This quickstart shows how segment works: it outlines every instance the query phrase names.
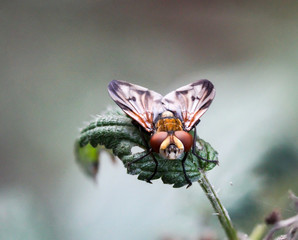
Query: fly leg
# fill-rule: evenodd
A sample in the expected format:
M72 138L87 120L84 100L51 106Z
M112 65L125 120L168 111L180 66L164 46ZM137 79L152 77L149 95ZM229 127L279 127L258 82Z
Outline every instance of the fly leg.
M146 181L149 183L152 183L151 180L155 175L157 171L158 163L156 159L155 158L152 153L152 149L149 149L147 153L139 158L130 162L127 163L127 167L130 171L130 168L131 164L132 164L138 161L151 154L151 156L152 156L155 163L155 167L154 172Z
M146 148L147 152L145 155L135 160L128 163L127 166L129 170L131 165L132 164L140 160L149 155L151 155L152 158L155 164L155 168L153 174L146 180L147 182L152 184L151 180L155 175L157 172L158 166L158 162L153 154L153 149L150 147L149 147L148 143L145 138L143 134L141 126L135 121L132 121L133 124L139 129L141 137Z
M152 148L150 151L150 153L155 163L155 168L153 174L146 180L147 182L152 184L151 180L153 180L151 179L155 176L156 172L157 174L158 162L154 156L152 152Z
M197 137L196 130L196 126L200 121L193 127L194 129L194 136L193 141L192 154L196 156L197 158L207 162L212 163L218 164L218 161L216 160L211 160L203 158L197 154L195 150L196 150L196 143ZM198 168L201 169L201 167Z
M186 180L188 184L186 188L190 187L192 184L192 183L189 179L186 173L185 166L185 162L187 158L188 154L188 153L187 151L184 155L183 159L182 160L182 166L185 179Z

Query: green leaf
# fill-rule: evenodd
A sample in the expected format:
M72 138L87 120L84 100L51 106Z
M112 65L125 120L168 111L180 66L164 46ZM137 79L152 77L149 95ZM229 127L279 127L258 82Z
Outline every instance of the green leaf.
M132 124L132 119L124 114L114 110L98 116L85 127L81 131L80 136L75 145L75 152L77 161L88 175L94 177L97 172L97 168L100 160L99 157L100 150L104 148L109 150L123 162L125 167L127 167L127 163L135 160L147 153L146 146L142 139L140 131L136 126ZM159 154L153 153L158 162L158 167L157 172L153 179L161 178L164 183L169 184L173 184L173 187L178 188L187 185L182 167L181 158L174 160L163 159ZM199 168L209 172L216 164L199 160L190 152L185 162L186 173L191 182L199 181L201 175ZM131 165L127 170L128 174L137 175L139 180L147 180L153 173L155 168L155 164L150 154L149 155ZM218 153L212 148L210 144L198 138L196 152L200 157L210 160L218 160ZM143 152L133 153L132 148L137 146L141 148ZM148 145L150 137L150 134L144 131L143 133Z
M76 160L86 174L88 176L94 179L95 179L96 176L98 172L100 155L101 151L106 150L109 154L113 162L115 162L115 157L112 153L112 151L107 149L102 145L98 145L98 146L94 148L89 143L83 147L80 146L79 141L75 141L75 150Z
M75 143L75 151L76 159L79 164L82 168L85 173L89 176L93 178L95 178L96 175L98 171L99 163L99 148L94 148L89 144L83 147L80 147L80 145L78 141L76 142Z

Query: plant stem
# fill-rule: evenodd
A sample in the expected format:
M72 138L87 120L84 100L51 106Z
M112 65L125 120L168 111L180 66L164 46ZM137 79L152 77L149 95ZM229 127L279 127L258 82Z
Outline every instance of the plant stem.
M255 226L252 232L249 237L250 240L261 240L267 230L267 225L263 223L264 224L259 224Z
M224 230L229 240L238 240L237 233L237 232L233 226L232 222L229 216L227 211L223 206L218 197L215 191L203 171L201 171L201 179L198 181L200 185L206 194L213 207Z

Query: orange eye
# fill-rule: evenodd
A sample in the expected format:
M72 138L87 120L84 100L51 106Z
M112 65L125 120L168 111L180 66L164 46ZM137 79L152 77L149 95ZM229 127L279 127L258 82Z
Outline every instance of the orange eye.
M168 134L167 132L158 132L156 133L151 137L150 142L150 146L152 147L153 151L159 153L160 146L165 139L167 138Z
M184 151L187 152L190 150L193 144L193 138L191 134L185 131L175 131L174 133L177 138L183 143L184 147Z

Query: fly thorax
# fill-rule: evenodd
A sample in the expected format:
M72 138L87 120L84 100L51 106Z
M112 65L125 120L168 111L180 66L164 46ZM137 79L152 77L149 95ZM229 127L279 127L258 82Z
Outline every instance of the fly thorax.
M170 111L164 111L163 113L162 111L161 118L170 118L174 117L174 114Z
M184 147L183 144L178 138L173 135L169 135L162 143L160 146L159 152L162 157L168 159L175 159L179 158L184 151Z
M167 111L162 114L160 119L156 122L155 127L157 132L163 131L170 132L179 131L183 130L183 128L181 120L175 117L174 117L173 113ZM172 116L170 115L171 113L172 115ZM166 113L168 114L163 114Z

